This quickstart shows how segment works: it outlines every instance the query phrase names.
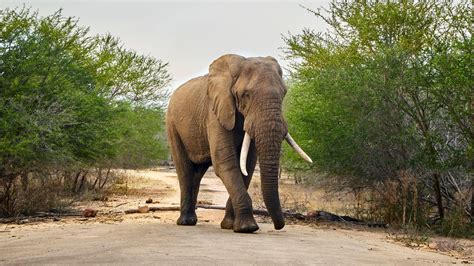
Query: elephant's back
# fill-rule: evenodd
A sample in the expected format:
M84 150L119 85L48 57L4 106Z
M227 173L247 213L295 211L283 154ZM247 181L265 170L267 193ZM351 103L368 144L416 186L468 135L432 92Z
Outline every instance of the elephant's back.
M202 101L207 101L206 93L207 87L207 75L195 78L188 81L176 89L171 95L168 107L168 113L175 115L179 113L191 113L191 111L195 111L203 107L205 103Z
M207 136L207 120L209 101L207 95L207 75L190 80L178 88L172 95L169 102L166 121L169 133L177 134L185 146L189 156L193 162L198 163L208 160L210 157Z

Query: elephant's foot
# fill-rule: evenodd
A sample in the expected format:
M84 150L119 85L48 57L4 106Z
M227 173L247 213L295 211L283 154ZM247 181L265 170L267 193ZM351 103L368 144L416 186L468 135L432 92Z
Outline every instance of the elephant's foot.
M195 213L193 214L181 214L177 221L177 224L180 225L196 225L197 221L197 217Z
M233 228L234 232L243 233L251 233L258 230L259 228L253 216L250 216L250 217L243 219L235 219L233 226ZM222 223L221 226L222 228Z
M234 223L234 218L225 216L223 220L222 220L220 225L222 229L233 229Z

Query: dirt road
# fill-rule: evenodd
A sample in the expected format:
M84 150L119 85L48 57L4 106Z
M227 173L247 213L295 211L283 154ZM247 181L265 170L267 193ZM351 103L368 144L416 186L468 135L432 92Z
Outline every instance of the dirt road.
M268 265L361 264L386 264L421 265L462 263L462 260L425 250L416 250L387 241L385 234L378 232L364 232L352 230L333 229L295 225L287 225L282 231L275 231L271 224L259 222L260 230L253 234L238 234L218 228L224 211L198 209L198 226L187 227L176 226L175 221L179 214L175 212L160 212L121 216L116 219L67 219L56 222L21 225L0 225L0 264L121 264L196 265L235 264ZM168 172L147 171L132 173L136 176L140 176L155 186L155 190L146 190L156 197L160 196L160 206L176 205L179 201L179 191L175 174ZM223 205L228 197L219 179L208 175L203 180L199 199L219 205ZM112 205L122 210L137 205L147 194L135 199L129 198L127 202ZM101 212L111 208L109 204L102 207ZM169 193L159 193L166 188Z

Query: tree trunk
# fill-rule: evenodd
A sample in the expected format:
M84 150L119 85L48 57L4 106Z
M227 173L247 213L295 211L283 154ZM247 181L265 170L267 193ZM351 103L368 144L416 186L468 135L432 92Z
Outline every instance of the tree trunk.
M111 168L109 167L108 167L104 181L102 184L99 184L100 188L103 188L107 182L108 180Z
M469 172L471 179L471 209L470 213L471 219L471 223L474 224L474 154L472 151L470 154L470 167ZM471 105L470 103L471 109L471 125L474 125L474 98L471 98ZM471 143L473 143L472 140L471 138Z
M442 199L441 189L440 180L440 176L437 172L433 174L434 189L436 198L439 216L441 221L444 219L444 211Z
M84 171L86 172L82 175L82 178L77 192L82 192L82 191L84 187L85 182L87 179L87 177L88 171Z
M81 171L78 171L74 179L74 180L71 191L73 192L71 193L76 193L76 189L79 177L80 177Z
M472 177L471 180L471 210L470 212L471 224L474 224L474 180Z
M414 183L413 198L413 206L412 204L413 212L413 222L416 226L417 220L417 215L418 215L417 211L419 206L418 205L418 196L417 179L415 174L413 177L414 178L413 185Z
M100 168L98 168L98 173L96 178L92 186L91 187L92 190L96 188L97 183L99 183L99 187L100 185L101 177L102 169Z

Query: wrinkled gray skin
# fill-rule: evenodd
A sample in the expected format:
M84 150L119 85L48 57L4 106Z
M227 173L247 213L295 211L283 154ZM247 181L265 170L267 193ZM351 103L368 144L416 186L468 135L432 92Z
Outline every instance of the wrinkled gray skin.
M264 201L273 221L276 230L285 227L278 192L278 174L281 143L287 132L287 127L282 115L282 103L286 90L282 77L282 71L277 61L271 57L246 58L230 54L218 58L209 66L209 74L191 80L178 88L171 97L167 114L167 129L171 151L179 179L181 194L181 215L177 221L177 225L195 225L197 221L195 209L201 179L210 165L214 166L215 172L222 180L230 196L227 202L225 215L220 228L232 229L236 232L253 232L259 229L253 216L251 199L247 191L258 157L261 174L261 184ZM242 174L239 165L240 150L245 132L252 138L247 161L248 177Z

